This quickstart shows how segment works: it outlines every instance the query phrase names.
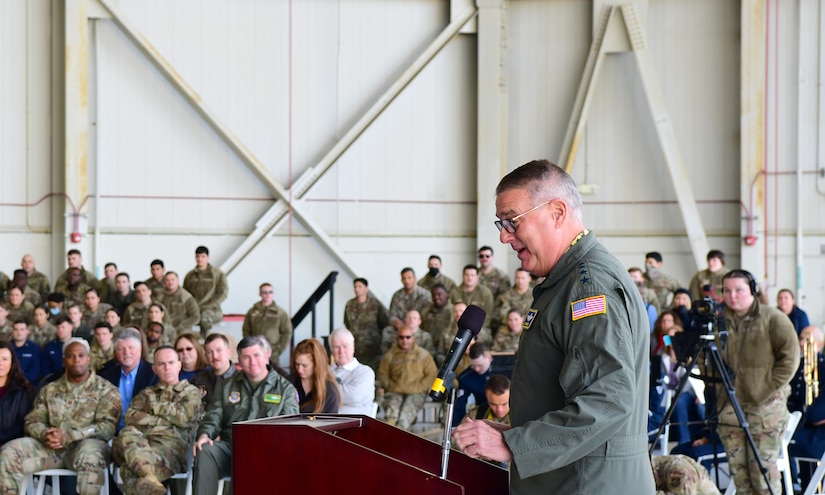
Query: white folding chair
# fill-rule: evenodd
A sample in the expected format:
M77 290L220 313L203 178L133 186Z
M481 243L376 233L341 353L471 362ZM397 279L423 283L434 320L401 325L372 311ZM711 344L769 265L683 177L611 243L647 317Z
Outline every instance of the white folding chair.
M777 467L782 477L785 491L786 494L793 494L793 481L791 473L789 460L788 447L795 431L801 419L802 413L798 411L791 413L786 428L781 437L781 445L778 459L777 460ZM725 495L733 495L737 492L733 483L731 483L725 493Z
M42 470L29 475L25 477L20 489L20 494L26 494L31 493L30 488L33 488L34 495L43 495L46 485L47 479L51 479L52 491L52 495L59 495L59 479L62 477L77 477L77 472L67 469L56 468L52 469ZM100 495L108 495L109 491L108 476L108 468L104 472L104 483L101 488Z
M668 454L668 447L670 427L670 421L669 419L665 426L663 432L656 441L659 443L659 455L663 456ZM666 411L670 409L674 393L674 391L665 385L665 388L662 401Z
M222 477L218 482L216 495L223 495L225 482L230 481L231 483L231 476L225 476L227 477Z
M802 415L801 411L796 411L790 414L789 420L786 428L781 437L781 446L777 462L777 466L782 476L786 494L793 494L793 480L790 465L790 457L788 452L789 446Z
M818 465L802 495L814 495L816 494L821 495L822 492L818 490L819 486L825 477L825 455L824 453L821 459L811 459ZM796 460L809 460L806 458L799 458Z

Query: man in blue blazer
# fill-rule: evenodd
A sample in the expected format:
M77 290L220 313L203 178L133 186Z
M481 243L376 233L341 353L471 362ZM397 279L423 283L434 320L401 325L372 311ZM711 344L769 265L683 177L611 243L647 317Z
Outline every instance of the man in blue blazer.
M116 364L102 371L99 375L119 388L123 405L121 417L117 429L118 433L123 427L126 412L133 397L146 387L157 383L157 377L152 369L152 365L146 361L142 359L142 338L140 333L137 329L129 327L120 331L114 340L115 356Z

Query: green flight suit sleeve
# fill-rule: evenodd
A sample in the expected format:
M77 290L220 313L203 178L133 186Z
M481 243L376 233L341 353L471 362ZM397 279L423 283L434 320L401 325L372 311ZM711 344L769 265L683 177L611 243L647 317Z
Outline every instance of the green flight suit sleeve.
M572 322L572 311L569 303L563 315L541 314L541 345L564 349L565 358L558 378L564 394L564 407L545 413L536 420L504 432L504 439L513 454L513 458L521 479L555 470L579 460L619 433L635 409L635 400L628 399L637 395L634 369L635 355L627 298L620 287L603 292L571 294L571 301L602 295L606 296L606 313L587 316Z

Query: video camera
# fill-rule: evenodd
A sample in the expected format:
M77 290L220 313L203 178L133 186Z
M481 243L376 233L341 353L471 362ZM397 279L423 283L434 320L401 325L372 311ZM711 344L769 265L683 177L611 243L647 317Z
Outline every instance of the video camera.
M691 311L692 321L691 330L695 331L698 330L704 333L712 333L714 324L718 324L720 319L724 322L723 306L711 297L706 297L706 298L692 301Z

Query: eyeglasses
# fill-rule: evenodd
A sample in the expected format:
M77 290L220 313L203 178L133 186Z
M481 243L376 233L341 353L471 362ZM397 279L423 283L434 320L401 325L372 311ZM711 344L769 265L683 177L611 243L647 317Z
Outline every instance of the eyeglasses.
M486 254L479 254L478 257L480 259L487 259L492 257L492 255Z
M516 226L515 221L545 205L546 205L553 201L555 198L535 206L525 212L515 216L509 219L504 219L495 221L494 223L498 231L504 230L509 233L516 233Z
M398 340L408 340L413 338L413 336L409 335L402 335L397 337Z
M185 347L176 349L176 350L178 353L186 351L190 351L194 350L194 348L190 346L191 347Z

